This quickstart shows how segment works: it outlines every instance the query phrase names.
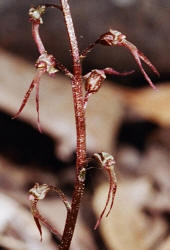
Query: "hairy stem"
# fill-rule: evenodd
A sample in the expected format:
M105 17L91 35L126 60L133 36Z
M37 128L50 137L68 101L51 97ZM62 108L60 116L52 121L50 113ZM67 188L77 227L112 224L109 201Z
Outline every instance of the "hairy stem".
M32 33L33 37L38 49L39 53L41 54L45 53L45 49L39 33L39 25L41 24L35 23L33 21L32 26Z
M74 29L72 19L68 2L68 0L60 0L62 8L69 39L71 49L71 53L73 62L73 70L72 89L74 106L76 126L77 140L77 148L76 155L77 153L76 166L76 177L73 195L71 209L67 214L66 222L61 242L59 249L64 249L66 250L70 248L70 246L75 227L78 213L80 205L81 198L84 192L84 179L79 178L80 172L85 165L86 159L86 136L85 119L84 104L82 88L82 77L80 60L79 51L76 38Z

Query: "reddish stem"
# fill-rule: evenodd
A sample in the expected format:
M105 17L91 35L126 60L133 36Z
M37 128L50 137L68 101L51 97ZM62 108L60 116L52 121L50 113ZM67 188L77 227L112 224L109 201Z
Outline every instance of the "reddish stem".
M60 0L62 6L66 27L68 34L71 49L71 53L73 62L73 74L74 76L72 80L72 89L74 106L76 126L77 138L77 149L76 153L77 157L76 162L76 178L71 206L71 210L67 214L66 222L61 242L59 249L63 249L65 250L69 249L74 231L77 219L77 217L80 205L81 198L84 192L84 181L79 176L81 170L84 166L86 161L86 136L85 119L84 104L82 88L82 78L79 51L74 29L71 15L69 5L67 0Z
M66 66L61 63L57 60L55 58L55 64L57 69L58 69L71 79L73 78L73 74L66 68Z
M86 57L87 54L92 51L95 46L97 42L93 42L95 43L91 43L87 48L83 50L80 57L82 58ZM97 41L98 41L98 40L97 39Z
M33 22L32 25L32 35L37 46L39 53L41 54L45 53L45 48L41 39L39 32L39 26L40 24Z
M62 11L62 7L56 4L44 4L44 6L48 8L48 7L60 9L58 10Z
M32 35L37 47L40 54L41 55L46 52L46 51L40 36L39 29L40 24L38 24L33 21L32 26ZM55 58L55 63L57 68L61 71L67 76L70 78L74 77L73 76L71 72L61 63L57 60ZM54 7L59 9L62 10L62 8L60 6L51 4L45 4L46 7Z

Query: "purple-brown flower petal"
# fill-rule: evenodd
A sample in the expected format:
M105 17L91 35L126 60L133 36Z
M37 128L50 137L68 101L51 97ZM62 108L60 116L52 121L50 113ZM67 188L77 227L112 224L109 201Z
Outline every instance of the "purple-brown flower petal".
M106 218L110 213L111 209L112 209L116 192L117 188L117 181L116 176L114 170L114 166L115 162L113 156L105 152L101 152L103 153L96 153L94 154L94 158L97 159L100 166L101 167L106 171L109 177L109 189L107 198L105 206L101 213L99 218L98 219L94 228L95 231L98 227L103 217L108 206L110 200L111 200L111 204L108 213L106 214Z
M156 69L146 57L142 56L141 55L138 50L137 47L128 41L124 41L121 46L124 46L128 48L135 59L135 60L139 67L145 78L149 84L153 89L156 89L156 87L152 82L151 80L145 71L142 65L140 58L148 65L150 66L153 71L154 68L154 74L156 70L156 74L159 74Z
M119 76L126 76L131 74L134 73L134 70L126 72L119 72L115 70L114 69L109 67L110 68L106 68L103 70L105 73L106 74L111 74Z
M38 128L41 133L41 131L39 119L39 85L41 76L45 73L45 70L43 69L39 70L37 70L37 72L32 82L31 83L29 88L25 95L20 107L18 111L14 117L12 118L14 119L18 117L24 108L27 102L34 87L36 86L36 104L38 116L37 123Z

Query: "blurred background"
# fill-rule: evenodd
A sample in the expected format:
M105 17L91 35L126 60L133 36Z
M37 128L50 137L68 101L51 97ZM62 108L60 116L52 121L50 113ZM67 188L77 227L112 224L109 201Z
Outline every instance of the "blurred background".
M147 56L160 72L160 78L155 77L148 67L144 67L159 90L152 90L139 70L131 54L124 48L109 48L97 46L83 62L83 70L84 74L95 68L111 67L120 72L135 70L135 74L125 77L111 77L107 79L98 93L90 98L87 109L87 149L89 157L94 152L109 152L115 157L118 182L118 190L112 211L108 218L104 217L98 230L93 230L95 223L103 208L106 200L109 187L107 177L102 171L95 166L89 166L86 182L86 192L83 199L77 226L71 249L82 250L170 250L170 244L170 106L170 0L88 0L84 1L76 0L70 0L70 4L80 49L82 50L111 28L127 35L127 39L133 43ZM74 115L72 105L71 87L68 79L59 73L53 78L44 75L40 85L40 117L43 134L38 133L36 125L35 91L18 119L11 119L17 112L26 91L35 73L34 63L39 56L31 34L31 24L28 20L28 11L31 6L45 3L45 1L31 1L1 0L0 6L0 155L0 249L7 250L34 250L57 249L57 239L47 230L43 226L43 243L40 242L40 237L29 209L28 190L37 182L60 186L67 196L71 199L74 181L75 149L76 142L75 135ZM47 50L70 69L72 66L66 32L61 12L50 8L43 17L44 23L40 28L41 35ZM55 195L50 193L46 199L39 204L40 210L59 231L63 230L65 218L65 208ZM59 3L59 1L49 1L47 3Z

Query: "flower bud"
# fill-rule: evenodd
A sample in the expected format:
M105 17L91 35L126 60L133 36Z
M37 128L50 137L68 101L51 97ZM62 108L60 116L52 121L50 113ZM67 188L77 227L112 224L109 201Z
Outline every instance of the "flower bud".
M44 199L47 193L50 189L47 184L43 184L41 185L38 183L36 183L33 188L32 187L29 191L29 194L34 196L37 200L41 200Z
M42 24L43 22L42 17L41 17L44 13L46 8L43 4L42 6L39 6L36 8L33 7L29 9L29 12L30 20L39 24Z
M95 69L96 70L93 70L84 76L85 81L86 79L85 86L85 90L89 93L96 93L99 89L100 88L102 83L106 78L106 76L103 70L99 70Z
M114 168L115 162L114 157L108 153L104 152L100 152L102 153L94 153L93 158L96 159L101 167L108 169L110 168L110 169Z
M45 69L48 74L49 72L49 75L53 75L55 73L59 71L56 69L55 68L55 57L54 59L53 55L49 55L45 52L46 53L41 54L38 59L35 65L37 67L35 68Z
M123 40L127 39L125 38L127 37L120 32L115 30L110 29L109 32L108 32L104 34L99 38L97 43L99 43L106 46L113 46L119 44L121 44Z

